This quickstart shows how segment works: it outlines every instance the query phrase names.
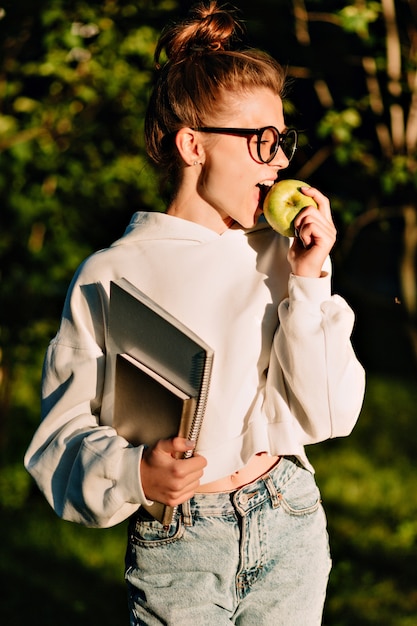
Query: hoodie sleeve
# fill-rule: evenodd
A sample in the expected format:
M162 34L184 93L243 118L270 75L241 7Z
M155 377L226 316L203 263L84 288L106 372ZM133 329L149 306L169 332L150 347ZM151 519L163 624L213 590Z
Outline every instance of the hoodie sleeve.
M85 284L76 279L68 294L58 334L50 344L45 357L42 384L42 420L25 455L25 466L56 513L62 518L92 527L108 527L123 521L135 511L141 503L147 502L140 481L140 464L143 446L133 447L111 427L100 423L100 414L106 367L105 344L105 299L100 292L104 290L99 283Z
M294 422L293 426L297 432L297 438L302 445L312 444L331 438L349 435L357 420L362 406L365 386L364 370L358 361L351 344L351 337L354 321L354 314L343 298L337 295L331 295L330 273L323 273L322 278L308 278L290 275L288 297L279 306L279 329L275 335L268 377L269 412L274 412L274 399L285 398Z

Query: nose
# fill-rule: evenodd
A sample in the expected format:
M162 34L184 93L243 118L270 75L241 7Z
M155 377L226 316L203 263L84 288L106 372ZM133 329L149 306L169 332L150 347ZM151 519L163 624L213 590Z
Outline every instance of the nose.
M273 159L267 164L270 166L277 168L277 171L281 169L286 169L289 165L289 160L285 154L281 146L279 146L278 150Z

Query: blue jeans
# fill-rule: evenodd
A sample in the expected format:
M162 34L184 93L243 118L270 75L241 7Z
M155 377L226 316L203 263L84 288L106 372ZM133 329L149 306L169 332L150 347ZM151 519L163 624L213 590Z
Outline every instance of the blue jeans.
M328 577L331 565L325 516L314 476L292 457L283 457L273 469L257 480L231 493L200 494L181 507L182 511L168 531L141 510L130 521L126 566L131 626L178 625L201 626L219 626L232 623L242 626L319 626L321 622Z

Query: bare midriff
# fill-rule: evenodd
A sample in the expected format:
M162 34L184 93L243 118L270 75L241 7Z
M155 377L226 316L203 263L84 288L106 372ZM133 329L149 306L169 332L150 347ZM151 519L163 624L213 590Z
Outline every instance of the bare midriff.
M266 473L277 463L280 457L268 455L265 451L256 454L249 462L246 466L230 475L209 483L199 486L197 493L209 493L228 492L236 490L243 486L252 482Z

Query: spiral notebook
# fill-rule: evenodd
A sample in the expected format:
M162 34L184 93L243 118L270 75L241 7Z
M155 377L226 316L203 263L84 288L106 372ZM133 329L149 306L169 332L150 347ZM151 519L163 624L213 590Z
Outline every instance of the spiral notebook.
M197 442L204 416L208 394L214 353L212 349L193 332L154 301L124 278L111 282L108 337L109 352L113 358L115 373L113 424L118 433L134 445L144 444L150 446L158 440L178 435ZM152 516L166 526L171 523L175 509L159 503L143 506Z

